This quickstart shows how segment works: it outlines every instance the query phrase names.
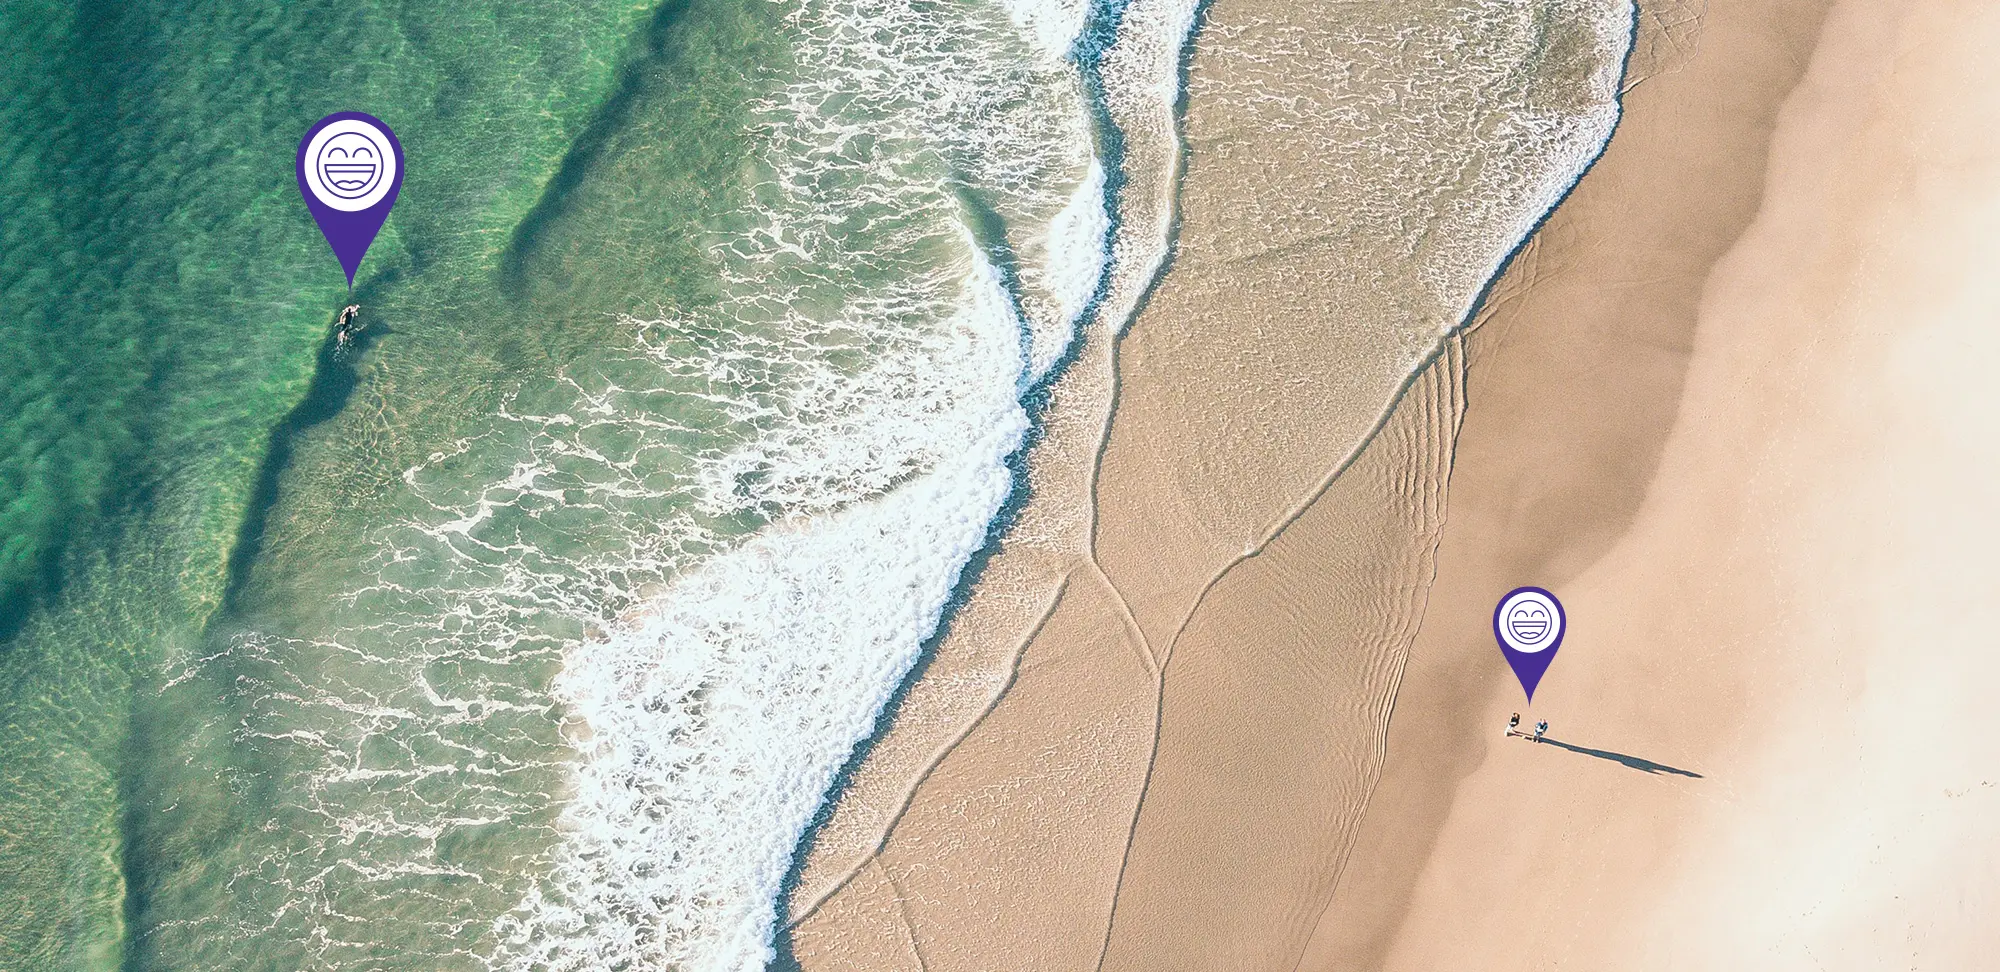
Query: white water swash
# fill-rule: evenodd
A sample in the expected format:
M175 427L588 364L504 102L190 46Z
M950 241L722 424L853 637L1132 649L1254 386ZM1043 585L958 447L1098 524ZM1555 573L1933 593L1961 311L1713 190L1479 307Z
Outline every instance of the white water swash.
M776 900L795 847L838 771L910 669L1013 484L1006 464L1028 427L1020 396L1060 359L1104 268L1108 226L1103 168L1092 156L1081 83L1038 11L1012 11L1032 42L1011 61L995 57L993 40L910 5L836 5L802 10L795 21L824 72L759 107L773 152L758 246L731 273L758 304L770 298L756 263L791 256L821 264L845 259L839 227L888 191L890 208L925 212L899 243L956 249L957 257L908 288L858 295L833 320L891 347L858 372L827 368L793 382L781 409L798 417L702 469L708 502L776 504L789 515L743 545L710 558L599 641L573 647L557 686L587 727L576 790L562 820L570 837L550 882L501 925L509 964L519 968L758 968L769 960ZM878 158L853 200L819 194L836 155L860 138L907 147ZM888 170L935 153L961 186L895 178ZM991 206L1009 240L976 239L967 205ZM1013 262L1005 275L988 255L995 242ZM824 333L828 321L785 329Z
M334 968L749 969L771 959L777 895L800 838L839 770L911 668L1014 483L1008 464L1029 426L1021 398L1061 360L1105 274L1114 235L1083 65L1070 55L1088 13L1081 5L810 1L787 7L795 68L750 107L753 155L742 207L705 239L705 259L719 299L687 313L619 315L624 342L506 388L497 413L463 425L390 487L392 515L365 529L351 583L274 621L267 610L168 681L166 692L226 692L211 742L247 823L214 839L231 847L184 864L186 903L153 900L155 950Z

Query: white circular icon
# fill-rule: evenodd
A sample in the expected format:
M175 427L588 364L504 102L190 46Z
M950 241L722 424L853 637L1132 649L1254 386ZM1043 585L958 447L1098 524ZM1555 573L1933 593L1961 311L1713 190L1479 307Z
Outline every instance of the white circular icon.
M1564 619L1561 609L1548 595L1532 588L1515 592L1503 601L1498 610L1496 620L1497 632L1506 645L1516 651L1524 653L1540 652L1555 644L1560 636Z
M397 161L388 136L377 126L358 119L343 119L329 124L316 133L307 146L305 171L308 187L319 202L335 210L353 212L368 209L381 201L395 181Z

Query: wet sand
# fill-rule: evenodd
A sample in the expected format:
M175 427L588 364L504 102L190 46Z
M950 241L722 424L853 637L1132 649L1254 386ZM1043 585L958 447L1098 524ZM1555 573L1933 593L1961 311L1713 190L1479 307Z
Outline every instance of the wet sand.
M1233 844L1203 838L1181 854L1175 830L1229 826L1246 791L1232 787L1158 799L1141 813L1142 790L1184 788L1212 758L1210 718L1260 700L1255 727L1225 737L1312 753L1321 801L1293 801L1292 844L1265 844L1282 857L1296 844L1322 846L1314 830L1329 819L1358 820L1411 618L1441 512L1436 504L1460 401L1456 347L1411 387L1426 404L1395 424L1396 451L1357 462L1354 449L1379 426L1418 352L1366 314L1333 326L1324 314L1334 301L1362 299L1343 284L1354 254L1324 231L1325 213L1287 203L1299 187L1243 175L1245 153L1311 156L1311 143L1336 137L1326 125L1298 126L1299 101L1264 97L1280 82L1310 92L1314 78L1271 76L1266 48L1298 39L1279 19L1261 41L1216 43L1196 55L1197 77L1220 77L1224 94L1190 106L1189 137L1199 145L1181 189L1181 256L1122 341L1097 327L1055 388L1047 436L1032 455L1033 496L936 648L934 657L815 839L791 895L790 956L807 969L1086 968L1128 961L1127 949L1202 907L1149 902L1153 871L1234 858ZM1367 471L1365 493L1336 488L1342 515L1279 543L1310 547L1328 572L1230 576L1248 550L1272 542L1348 464ZM1240 614L1267 583L1286 584L1295 624L1251 678L1217 694L1202 687L1255 619ZM1253 234L1246 208L1301 218L1279 255L1241 252ZM1128 218L1164 213L1172 189L1163 172L1157 185L1127 186ZM1285 883L1327 886L1324 854L1304 855ZM1237 0L1214 16L1304 15L1284 4ZM1324 638L1365 631L1347 660L1316 659ZM1306 666L1282 698L1263 692L1273 673ZM1334 571L1348 572L1352 597L1320 598ZM1260 793L1282 797L1298 780L1265 773ZM1318 719L1321 699L1346 697L1351 703ZM1193 603L1208 585L1222 580L1206 613Z
M1924 872L1917 857L1867 851L1920 819L1990 849L1996 791L1974 772L1996 736L1959 689L1995 672L1970 652L1972 584L1991 580L1967 553L1994 539L1967 492L1993 470L1976 377L1921 381L1932 352L1963 373L1993 358L1968 351L1977 301L1933 307L1933 324L1885 310L1965 297L1991 252L1993 160L1974 151L1987 121L1950 122L1980 36L1935 34L1952 6L1878 3L1837 15L1823 45L1821 0L1648 5L1621 127L1608 152L1501 279L1471 334L1448 342L1399 395L1337 371L1358 348L1284 326L1317 292L1265 278L1276 261L1181 261L1117 350L1097 334L1057 391L1088 404L1050 434L1058 457L1044 495L1088 491L1096 519L1080 523L1032 503L814 849L793 896L793 957L816 969L1257 969L1727 967L1846 944L1850 968L1880 967L1894 942L1953 967L1967 932L1908 910L1845 926L1822 916L1874 905L1841 876L1924 891L1939 914L1985 914L1994 902L1991 871ZM1573 627L1533 709L1524 708L1486 627L1495 597L1523 582L1557 589ZM1931 665L1877 672L1897 643L1858 566L1885 555L1897 592L1923 591ZM1206 197L1198 153L1188 173L1190 239L1241 201ZM1926 710L1874 748L1851 721L1897 704ZM1884 68L1896 45L1954 52L1919 83ZM1500 739L1498 729L1512 708L1554 721L1553 745ZM1101 456L1086 449L1115 392L1117 411ZM1812 736L1813 713L1836 714L1841 734Z
M1469 54L1420 8L1335 16L1326 5L1233 0L1216 5L1193 59L1177 261L1120 341L1098 327L1056 387L1048 437L1032 454L1033 495L909 694L812 844L791 896L790 957L809 969L1036 969L1233 964L1296 952L1312 928L1378 768L1388 709L1430 570L1452 437L1463 405L1461 346L1435 347L1483 280L1456 256L1485 244L1445 231L1460 225L1506 241L1534 194L1369 222L1383 195L1437 190L1408 170L1407 157L1435 153L1460 166L1439 180L1505 178L1539 157L1526 150L1471 159L1444 122L1479 128L1470 115L1372 118L1368 85L1338 85L1294 66L1370 62L1375 70L1425 74L1410 85L1440 97L1468 94L1398 58L1465 59L1467 72L1518 69L1520 50ZM1594 103L1581 69L1609 63L1565 61L1531 89L1569 111ZM1551 19L1539 26L1583 51L1600 25ZM1128 186L1127 199L1160 200L1150 186ZM1259 899L1234 890L1243 881L1259 881ZM1352 126L1379 124L1365 143Z

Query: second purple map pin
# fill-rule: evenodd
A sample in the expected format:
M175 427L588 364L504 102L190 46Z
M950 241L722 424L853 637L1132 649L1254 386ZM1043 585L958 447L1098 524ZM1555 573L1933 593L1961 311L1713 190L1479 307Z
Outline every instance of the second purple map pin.
M399 141L382 121L361 112L340 112L323 117L308 130L298 149L297 168L299 187L306 204L344 270L351 291L358 265L382 226L397 197L403 175L403 156Z
M1565 633L1566 616L1560 603L1552 593L1539 587L1520 587L1506 594L1496 607L1493 618L1494 634L1505 657L1531 702L1534 691L1554 657Z

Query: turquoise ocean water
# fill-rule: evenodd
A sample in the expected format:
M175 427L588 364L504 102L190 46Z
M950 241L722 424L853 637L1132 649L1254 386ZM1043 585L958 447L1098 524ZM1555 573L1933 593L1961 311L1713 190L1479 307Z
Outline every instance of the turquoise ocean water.
M13 4L0 8L5 94L0 100L0 298L10 310L0 325L0 477L0 589L5 738L0 738L1 967L115 967L129 925L151 921L145 901L126 895L128 877L143 885L158 862L127 840L143 831L144 741L132 732L163 718L148 687L170 660L198 651L225 593L226 568L274 430L312 388L329 311L346 292L278 159L295 147L301 121L358 104L373 105L423 148L424 167L369 260L364 300L425 264L468 267L490 262L614 84L614 67L647 10L608 6L493 4L486 10L260 4Z
M767 954L774 881L832 772L902 672L1005 490L1034 330L1066 334L1102 263L1104 199L1077 69L999 6L690 0L665 4L6 4L0 25L0 552L0 969L272 969L744 967ZM290 165L298 138L323 113L368 110L395 128L410 159L402 196L355 283L368 328L359 354L336 358L324 340L345 283L299 201ZM876 557L813 517L905 519L890 494L915 488L946 523L934 555ZM887 615L846 619L867 636L763 625L817 596L829 576ZM722 800L765 822L747 838L694 832ZM785 759L765 759L773 723L823 741ZM773 522L795 551L727 554ZM814 546L848 552L845 567L785 573ZM823 705L812 685L834 675L868 689Z

